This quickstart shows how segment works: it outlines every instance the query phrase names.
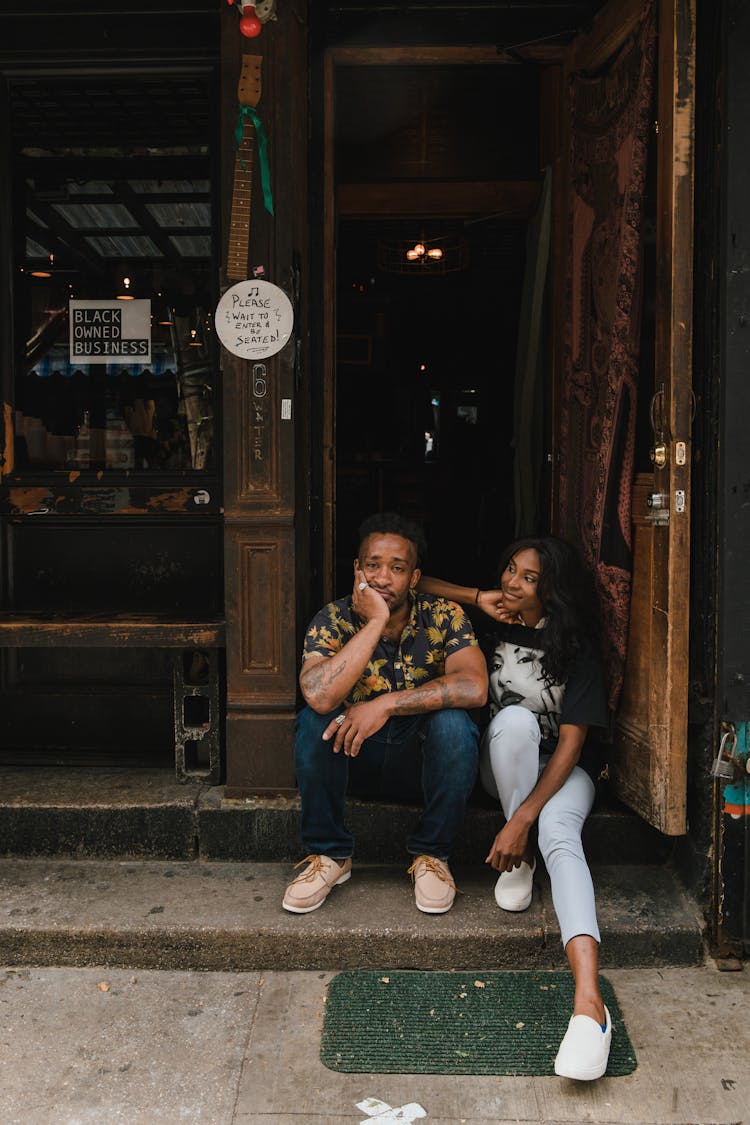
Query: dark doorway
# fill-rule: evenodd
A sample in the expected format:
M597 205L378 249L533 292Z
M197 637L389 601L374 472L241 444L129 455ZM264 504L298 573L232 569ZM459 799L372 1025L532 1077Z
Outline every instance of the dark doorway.
M524 264L526 223L520 219L467 222L433 220L429 225L411 221L345 222L340 226L338 250L337 418L337 590L347 588L358 523L367 512L395 509L423 523L430 548L428 565L434 572L470 581L488 579L503 543L513 536L512 442L516 345ZM404 257L413 245L425 246L425 264ZM441 273L443 259L427 258L430 248L455 260Z
M540 122L541 70L534 66L343 66L336 69L334 150L338 216L336 239L336 388L335 392L336 496L335 594L348 589L359 521L372 511L391 509L418 519L424 525L430 550L427 569L458 581L490 583L500 549L514 534L513 442L517 352L529 220L538 207L544 175ZM541 421L534 454L540 466L544 460Z

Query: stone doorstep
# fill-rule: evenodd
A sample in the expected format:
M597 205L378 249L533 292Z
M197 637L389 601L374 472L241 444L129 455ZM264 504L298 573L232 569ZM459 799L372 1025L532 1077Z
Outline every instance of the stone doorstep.
M564 959L546 874L538 869L531 909L521 914L507 914L497 909L493 896L494 876L488 869L453 867L461 892L449 914L430 917L416 910L406 867L355 865L351 880L334 891L322 908L307 915L290 915L280 907L284 888L292 873L289 864L28 859L0 859L0 962L9 965L60 965L232 971L274 969L414 968L431 969L545 969L563 966ZM702 925L698 910L666 866L600 866L594 873L602 938L602 968L700 964L703 958Z
M299 803L297 798L257 798L244 801L224 799L223 787L176 783L172 771L112 769L21 769L0 767L0 855L159 859L269 862L300 859L303 853L298 831ZM591 863L663 863L671 856L672 842L603 793L585 827L584 844ZM369 863L401 863L405 857L405 842L419 813L412 807L375 801L350 800L347 819L355 835L357 860ZM471 804L453 858L456 863L471 864L484 855L499 826L498 811L485 801Z

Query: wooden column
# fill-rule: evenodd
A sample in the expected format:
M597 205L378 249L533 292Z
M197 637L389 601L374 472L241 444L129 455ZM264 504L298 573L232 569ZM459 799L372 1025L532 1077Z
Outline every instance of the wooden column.
M306 4L279 4L278 19L267 23L258 39L247 40L239 33L237 12L225 6L222 18L222 161L224 254L229 221L237 112L237 85L243 52L262 55L262 92L257 111L266 127L275 216L264 210L257 146L254 164L248 271L262 265L265 279L282 288L294 304L295 332L283 350L259 366L223 351L224 455L224 562L227 635L226 796L278 793L293 790L293 734L297 697L298 644L295 608L295 502L295 434L301 420L297 417L301 345L306 336L305 315L299 297L306 264L307 104Z

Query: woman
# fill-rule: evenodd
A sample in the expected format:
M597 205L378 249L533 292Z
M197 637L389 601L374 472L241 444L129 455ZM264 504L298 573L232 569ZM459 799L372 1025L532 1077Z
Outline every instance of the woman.
M420 590L479 607L497 623L490 665L490 721L481 741L480 776L486 791L499 798L506 819L485 860L499 873L494 895L500 908L520 912L530 906L535 865L535 835L548 872L563 944L575 981L574 1012L554 1062L556 1074L584 1081L601 1077L606 1069L611 1037L611 1020L600 993L598 971L599 934L592 881L581 843L581 830L594 801L594 782L578 764L590 725L606 725L607 713L601 670L596 652L595 601L589 575L574 547L554 536L518 540L507 549L501 561L499 590L482 590L422 577Z

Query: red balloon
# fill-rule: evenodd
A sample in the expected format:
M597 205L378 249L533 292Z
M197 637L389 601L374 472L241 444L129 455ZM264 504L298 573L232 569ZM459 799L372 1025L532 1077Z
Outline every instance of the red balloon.
M249 15L243 13L239 23L240 32L246 37L250 38L254 38L260 35L262 28L261 21L255 16L254 9L250 9L253 14Z

